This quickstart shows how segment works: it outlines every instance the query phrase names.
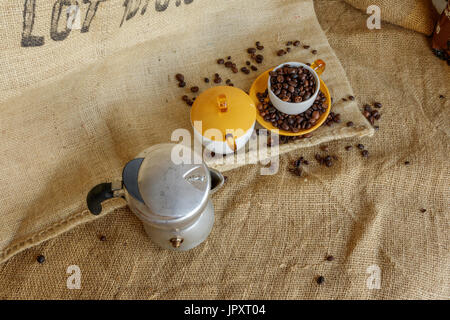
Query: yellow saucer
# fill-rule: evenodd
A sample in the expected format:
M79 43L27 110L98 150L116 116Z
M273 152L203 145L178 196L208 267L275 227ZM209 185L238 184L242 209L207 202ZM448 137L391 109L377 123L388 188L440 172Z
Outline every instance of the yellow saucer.
M324 82L320 78L320 89L323 93L327 100L326 102L328 106L325 112L321 116L318 120L315 125L308 129L300 130L299 132L295 133L277 128L273 126L271 122L265 121L261 115L257 109L256 119L259 124L265 128L272 131L275 130L279 130L279 135L288 136L300 136L312 132L320 127L324 123L328 116L330 112L331 108L331 97L328 89ZM260 103L256 95L258 92L263 93L268 88L268 84L269 72L275 68L271 68L273 69L268 70L259 76L253 83L250 90L249 95L254 102L256 107Z

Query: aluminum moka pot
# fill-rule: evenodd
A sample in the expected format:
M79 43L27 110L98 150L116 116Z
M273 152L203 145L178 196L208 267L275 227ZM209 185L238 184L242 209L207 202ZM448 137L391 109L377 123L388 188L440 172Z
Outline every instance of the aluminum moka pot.
M108 199L120 197L125 198L130 208L143 223L146 232L153 241L160 246L167 249L181 251L190 250L205 241L211 231L214 221L214 208L210 196L224 184L224 178L222 174L215 170L208 168L202 160L199 164L172 161L179 156L180 152L184 155L194 153L190 149L178 144L159 144L151 147L142 152L133 160L127 163L123 170L122 181L99 184L88 193L87 204L91 214L98 215L102 210L102 202Z

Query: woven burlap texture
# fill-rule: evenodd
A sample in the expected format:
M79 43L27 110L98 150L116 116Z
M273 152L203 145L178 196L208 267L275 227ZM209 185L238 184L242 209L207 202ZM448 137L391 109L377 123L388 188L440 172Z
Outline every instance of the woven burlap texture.
M378 6L380 9L380 15L382 20L428 35L432 33L439 15L430 0L398 0L394 1L390 0L344 0L348 3L361 10L366 13L368 8L371 6ZM373 14L372 10L369 14Z
M126 207L93 222L80 226L49 241L18 254L0 266L0 298L175 299L221 298L226 299L361 299L365 298L404 299L450 299L449 178L448 158L449 150L449 68L429 52L429 41L423 35L385 23L381 30L367 31L366 15L341 1L317 0L314 4L322 27L348 75L359 105L379 100L383 103L380 129L373 138L352 138L327 144L331 154L337 155L339 159L333 168L321 167L314 162L314 153L322 153L318 146L294 151L282 157L280 172L275 176L260 176L259 166L247 166L228 172L227 186L214 196L216 219L213 231L207 242L188 253L174 253L161 250L148 239L138 219ZM69 290L66 285L68 265L78 265L82 273L81 290ZM287 170L291 161L302 155L311 162L302 178L292 176ZM368 289L366 282L370 275L366 269L375 264L381 269L381 289ZM370 152L369 159L362 159L357 147L347 153L343 147L363 143ZM38 254L46 255L46 262L40 266L35 259ZM320 275L325 277L324 285L318 286L314 279ZM324 260L329 253L336 258L332 263ZM146 124L139 123L139 130L148 130ZM145 142L137 141L136 153ZM106 236L106 242L98 241L101 234ZM106 177L98 172L98 180Z
M4 4L9 28L5 32L0 55L3 73L0 79L2 117L1 126L0 162L4 173L0 191L1 216L0 241L0 262L5 260L21 250L68 230L74 226L93 219L86 209L85 196L92 187L99 183L120 178L122 167L142 150L154 144L170 142L172 132L180 127L191 130L188 107L181 101L181 96L189 93L189 86L200 85L202 90L212 86L203 83L203 79L219 72L224 79L230 78L237 87L247 90L260 72L288 60L311 62L318 58L324 59L328 65L323 77L337 103L333 107L333 111L341 113L341 118L354 120L356 126L348 129L343 122L336 126L319 128L311 139L304 139L280 148L281 153L335 139L373 134L373 130L354 102L344 102L340 99L353 93L341 64L331 49L314 13L312 1L285 0L282 5L269 1L215 1L197 1L177 7L174 2L164 11L157 11L152 4L142 16L142 11L119 26L124 9L122 1L101 2L87 32L72 30L64 40L57 33L65 30L63 13L57 28L50 26L45 16L59 11L59 5L36 4L32 35L45 37L42 46L20 47L23 16L19 12L25 7ZM259 40L264 44L265 62L249 76L240 73L236 74L216 63L217 58L230 56L242 67L249 58L245 50ZM275 52L287 41L298 38L310 45L310 49L296 48L287 59L278 57ZM188 86L182 89L177 86L174 75L179 72L185 75ZM124 206L123 201L111 201L104 212ZM235 168L237 164L210 164L223 171ZM189 28L178 21L189 21ZM80 10L88 10L91 6L86 4ZM318 50L319 54L311 54L312 48ZM247 12L244 20L241 12ZM273 17L285 17L282 21ZM63 5L62 12L69 7ZM287 28L293 24L297 28Z

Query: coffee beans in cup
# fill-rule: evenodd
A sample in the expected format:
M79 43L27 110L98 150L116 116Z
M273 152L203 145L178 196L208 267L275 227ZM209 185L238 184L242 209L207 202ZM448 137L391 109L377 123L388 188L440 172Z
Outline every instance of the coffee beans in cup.
M297 67L288 65L284 65L278 69L270 72L271 91L280 99L285 102L299 103L307 100L313 96L317 86L316 81L312 73L302 66Z

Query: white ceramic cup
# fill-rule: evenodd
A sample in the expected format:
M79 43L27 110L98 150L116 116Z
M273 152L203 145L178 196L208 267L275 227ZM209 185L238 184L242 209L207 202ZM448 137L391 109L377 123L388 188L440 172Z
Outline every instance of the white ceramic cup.
M282 112L290 115L294 115L302 113L309 109L313 104L316 99L318 94L320 90L320 80L317 72L310 67L305 64L297 62L288 62L280 65L276 67L273 71L275 71L282 67L287 66L299 67L302 66L306 69L312 73L316 83L316 88L313 95L307 100L298 103L288 102L283 101L279 98L272 92L271 86L270 75L268 81L268 91L270 100L275 108Z

